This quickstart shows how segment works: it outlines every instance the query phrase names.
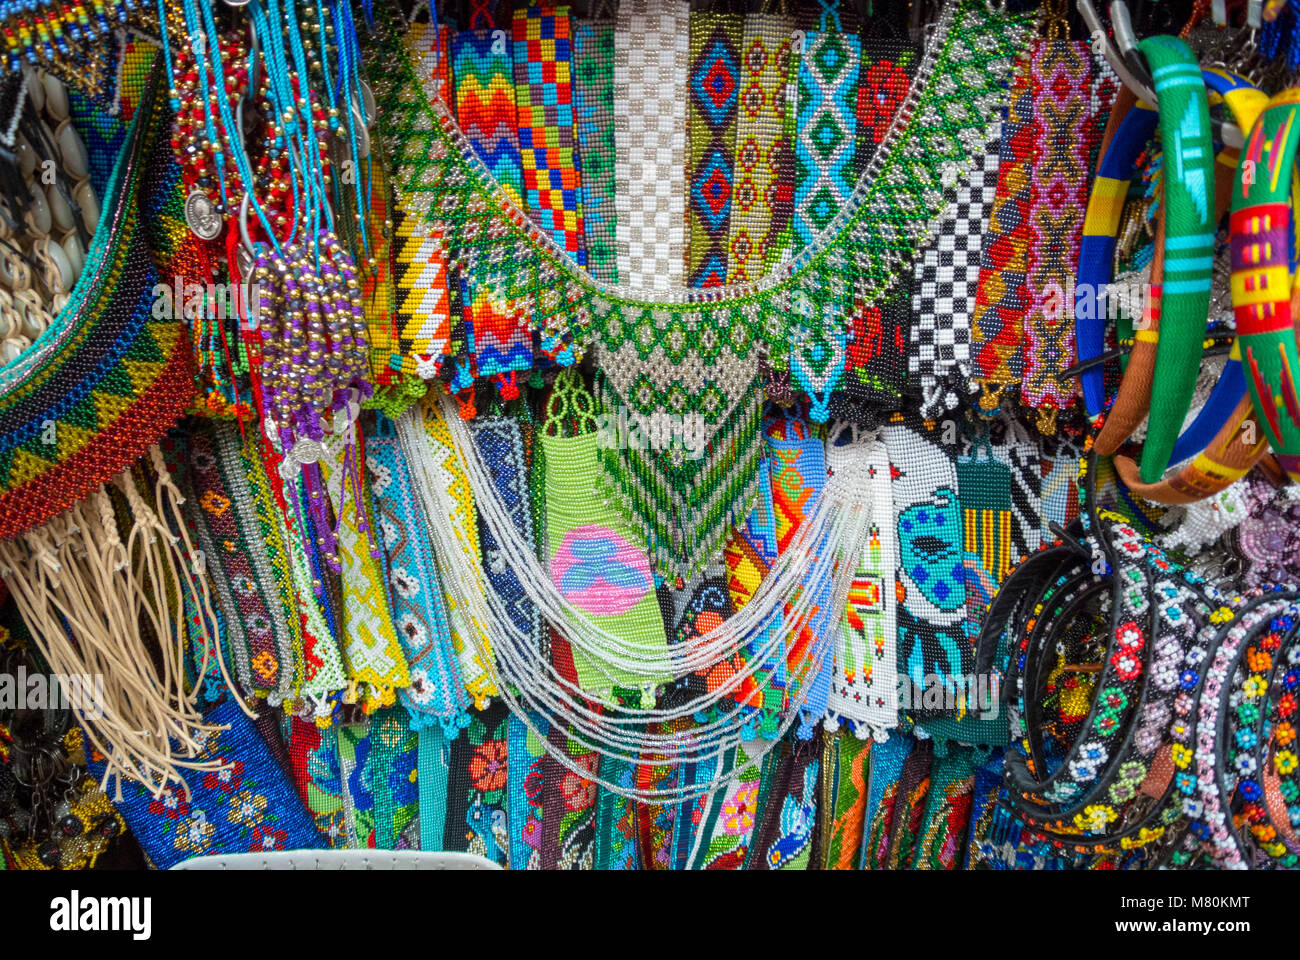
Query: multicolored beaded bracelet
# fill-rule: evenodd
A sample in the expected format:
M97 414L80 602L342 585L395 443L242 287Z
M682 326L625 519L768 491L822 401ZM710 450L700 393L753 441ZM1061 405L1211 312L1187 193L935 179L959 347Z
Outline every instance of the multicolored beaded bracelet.
M1146 481L1136 462L1127 456L1115 456L1115 467L1124 483L1134 492L1148 500L1166 504L1189 503L1214 495L1244 475L1269 452L1267 442L1256 422L1254 408L1247 393L1238 342L1233 340L1226 366L1198 414L1173 444L1170 462L1188 461L1171 477ZM1202 77L1212 100L1224 102L1240 129L1250 131L1269 101L1266 95L1247 80L1225 70L1202 69ZM1220 151L1215 163L1215 196L1214 219L1216 224L1229 205L1234 177L1240 160L1240 150L1226 147ZM1158 256L1152 268L1152 284L1163 280L1163 257ZM1164 431L1182 422L1151 417L1152 427ZM1164 212L1160 212L1162 228Z
M1294 590L1278 590L1245 615L1238 617L1217 646L1201 687L1197 708L1196 751L1196 783L1200 806L1194 810L1198 817L1191 831L1202 843L1202 851L1220 868L1248 869L1252 861L1232 820L1232 799L1239 779L1237 770L1228 770L1223 736L1231 704L1239 688L1233 681L1251 637L1271 630L1280 617L1289 617L1294 622L1300 611Z
M1256 863L1293 869L1300 860L1296 853L1300 850L1284 807L1276 811L1269 794L1270 785L1281 799L1282 784L1273 770L1286 752L1285 744L1280 751L1275 746L1277 728L1275 713L1278 708L1286 709L1287 696L1300 682L1296 669L1300 654L1296 633L1300 620L1284 615L1274 620L1268 633L1251 639L1241 659L1246 669L1238 674L1244 677L1236 695L1239 699L1226 718L1233 735L1224 738L1225 760L1235 767L1239 776L1237 792L1242 804L1243 825L1248 829L1256 848L1266 859L1257 855ZM1295 765L1286 760L1281 764L1293 773Z
M1004 773L1010 805L1038 841L1092 854L1145 847L1160 839L1163 850L1177 837L1167 829L1179 823L1184 810L1178 800L1172 760L1180 738L1188 738L1186 689L1200 681L1193 667L1203 662L1206 639L1223 617L1223 606L1213 588L1169 558L1119 514L1095 508L1096 452L1084 463L1081 518L1063 542L1046 547L1015 570L991 605L986 630L1009 634L1015 654L1008 672L1008 686L1016 692L1008 706L1021 751L1009 750ZM1082 632L1071 625L1098 606L1111 619L1105 663L1069 667L1069 658L1097 648L1096 628L1084 622ZM1054 698L1059 723L1045 716L1045 697ZM1101 674L1093 684L1080 677L1093 671Z
M1232 286L1234 310L1248 389L1262 427L1281 465L1293 479L1300 479L1300 394L1296 393L1300 362L1292 321L1289 256L1292 211L1289 199L1292 178L1281 174L1292 170L1300 142L1300 88L1293 88L1276 95L1249 135L1233 191L1230 223L1233 265Z

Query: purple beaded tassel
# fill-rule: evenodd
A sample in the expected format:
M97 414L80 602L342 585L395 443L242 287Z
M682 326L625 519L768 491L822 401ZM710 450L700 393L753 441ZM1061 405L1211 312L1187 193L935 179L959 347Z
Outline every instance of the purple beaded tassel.
M321 465L327 432L347 436L344 487L355 498L361 531L367 530L357 461L355 423L363 401L374 392L368 381L368 341L360 286L353 262L331 233L323 230L313 242L287 244L280 252L262 247L256 262L262 354L262 413L268 436L282 455L281 474L288 481L299 471L307 493L312 525L298 521L309 554L319 550L332 571L340 571L336 525L331 521L330 506ZM315 528L319 542L310 543L306 530Z

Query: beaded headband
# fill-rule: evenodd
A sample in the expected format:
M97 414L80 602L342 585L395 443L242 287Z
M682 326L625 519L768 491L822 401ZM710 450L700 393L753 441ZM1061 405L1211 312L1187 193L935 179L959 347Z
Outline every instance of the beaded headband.
M1291 823L1285 821L1281 832L1273 822L1275 808L1264 796L1263 777L1277 770L1276 761L1294 742L1283 727L1281 749L1263 750L1277 740L1276 728L1295 716L1295 691L1300 679L1296 671L1296 626L1300 619L1293 588L1278 587L1258 600L1223 633L1206 664L1196 704L1195 749L1179 757L1185 810L1197 819L1184 850L1193 849L1192 840L1200 840L1200 851L1220 868L1249 868L1253 866L1293 864L1297 850ZM1261 737L1261 726L1272 712L1277 723L1271 738ZM1282 756L1284 776L1290 778L1296 767ZM1243 816L1240 826L1232 810L1240 800ZM1184 858L1176 853L1171 859L1178 865Z

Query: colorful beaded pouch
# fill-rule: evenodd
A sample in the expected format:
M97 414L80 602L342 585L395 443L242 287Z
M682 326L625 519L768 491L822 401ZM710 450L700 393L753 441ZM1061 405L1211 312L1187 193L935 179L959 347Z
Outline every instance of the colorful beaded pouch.
M44 524L136 461L179 417L194 395L189 355L177 320L154 317L152 292L158 276L151 261L143 215L156 190L167 191L169 151L152 151L161 129L161 100L147 92L109 185L98 230L69 303L46 332L25 353L0 370L0 540ZM149 81L151 92L162 84L158 72Z

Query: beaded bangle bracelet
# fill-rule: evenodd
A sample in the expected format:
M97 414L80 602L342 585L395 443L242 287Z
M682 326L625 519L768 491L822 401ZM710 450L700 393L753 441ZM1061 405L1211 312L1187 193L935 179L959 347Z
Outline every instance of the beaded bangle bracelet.
M1233 271L1232 280L1233 303L1248 389L1265 433L1282 467L1295 479L1300 479L1300 401L1295 382L1300 366L1290 307L1291 281L1289 264L1291 209L1287 202L1292 177L1281 175L1292 170L1300 140L1300 125L1295 122L1300 102L1300 88L1293 88L1275 96L1247 139L1245 157L1234 183L1231 219Z
M1251 397L1242 395L1207 446L1173 476L1153 483L1143 483L1137 464L1130 458L1118 454L1114 459L1115 468L1123 482L1135 493L1150 501L1165 504L1187 504L1212 496L1247 474L1268 452L1268 442L1256 416ZM1236 372L1225 370L1224 379L1240 374L1239 345L1234 343L1228 367L1236 366Z
M1239 345L1234 341L1226 366L1200 413L1174 444L1171 460L1177 462L1193 457L1175 476L1150 483L1144 482L1136 463L1131 458L1116 456L1115 466L1126 486L1149 501L1170 504L1189 503L1211 496L1246 474L1267 452L1267 443L1256 423L1242 370ZM1240 129L1250 131L1268 102L1265 94L1241 78L1222 70L1203 70L1202 77L1213 98L1218 98L1228 105ZM1240 159L1239 150L1223 149L1215 162L1216 198L1216 222L1230 196L1231 180Z
M1138 99L1125 87L1120 92L1112 108L1102 142L1085 218L1078 265L1075 315L1077 355L1081 362L1101 356L1105 348L1105 316L1102 312L1100 293L1112 282L1114 255L1120 223L1135 164L1154 133L1157 117L1156 111ZM1090 417L1102 413L1105 403L1103 369L1098 365L1081 371L1080 377L1086 409Z
M1238 688L1233 680L1251 638L1271 629L1280 617L1288 617L1294 622L1300 609L1295 602L1295 591L1279 589L1237 619L1225 633L1217 646L1201 687L1197 705L1196 749L1194 756L1196 767L1194 783L1200 799L1190 810L1198 817L1192 832L1203 844L1203 850L1219 867L1241 869L1249 867L1249 861L1234 824L1229 822L1231 800L1237 785L1236 772L1230 773L1224 761L1227 753L1224 735L1229 707Z
M1250 638L1239 661L1246 666L1242 682L1238 685L1233 698L1239 700L1225 718L1232 735L1223 737L1224 751L1221 767L1232 766L1238 774L1237 793L1242 803L1243 820L1260 854L1253 859L1261 865L1288 868L1296 866L1300 849L1291 830L1291 823L1280 815L1276 818L1266 795L1265 775L1273 750L1273 725L1266 726L1273 708L1279 705L1271 694L1282 689L1285 676L1296 672L1296 663L1300 656L1296 632L1300 619L1285 614L1271 621L1269 633ZM1298 679L1293 676L1292 688Z
M1182 462L1214 444L1215 431L1235 419L1234 408L1246 394L1245 382L1240 363L1240 356L1234 351L1213 390L1200 412L1175 443L1170 462ZM1219 102L1227 107L1239 129L1249 133L1268 104L1268 96L1244 78L1223 69L1204 69L1201 74L1207 88L1211 110ZM1219 222L1227 209L1220 204L1230 195L1233 179L1240 160L1240 149L1225 146L1217 155L1215 165L1216 210L1215 223Z
M1200 365L1189 359L1197 350L1189 341L1203 337L1213 250L1213 226L1228 208L1232 178L1240 155L1234 150L1224 149L1213 166L1214 196L1205 200L1212 206L1207 229L1204 256L1195 261L1204 276L1182 273L1167 286L1166 256L1173 250L1174 264L1188 264L1185 231L1188 194L1181 186L1159 207L1155 258L1151 264L1149 302L1118 393L1096 444L1101 455L1113 454L1149 412L1152 395L1160 392L1164 376L1157 373L1161 356L1170 364L1175 353L1194 370ZM1184 457L1189 446L1197 449L1198 438L1213 435L1233 419L1241 394L1233 393L1237 383L1230 363L1203 410L1183 438L1177 436L1186 409L1180 407L1175 416L1149 419L1148 442L1167 464L1176 452ZM1200 72L1201 82L1228 106L1238 124L1247 130L1264 107L1263 95L1239 77L1224 71L1205 70ZM1177 296L1170 302L1185 313L1171 341L1168 329L1163 329L1166 286ZM1200 304L1201 294L1183 295L1187 283L1198 284L1205 281L1205 308L1194 325L1184 311ZM1139 483L1144 476L1154 485L1164 470L1149 465L1142 471L1132 470ZM1181 502L1161 499L1164 487L1150 486L1148 498L1159 502ZM1169 236L1170 210L1180 224ZM1098 318L1088 326L1098 329L1105 318ZM1088 338L1099 342L1099 329ZM1215 479L1223 472L1210 470Z
M1189 408L1195 384L1209 303L1214 248L1214 168L1205 85L1194 54L1184 42L1173 37L1155 36L1142 41L1140 48L1149 60L1160 104L1160 126L1165 156L1164 206L1166 227L1164 269L1161 291L1161 329L1151 393L1161 398L1163 416L1150 420L1141 461L1141 477L1149 483L1159 479L1167 466L1183 418Z

